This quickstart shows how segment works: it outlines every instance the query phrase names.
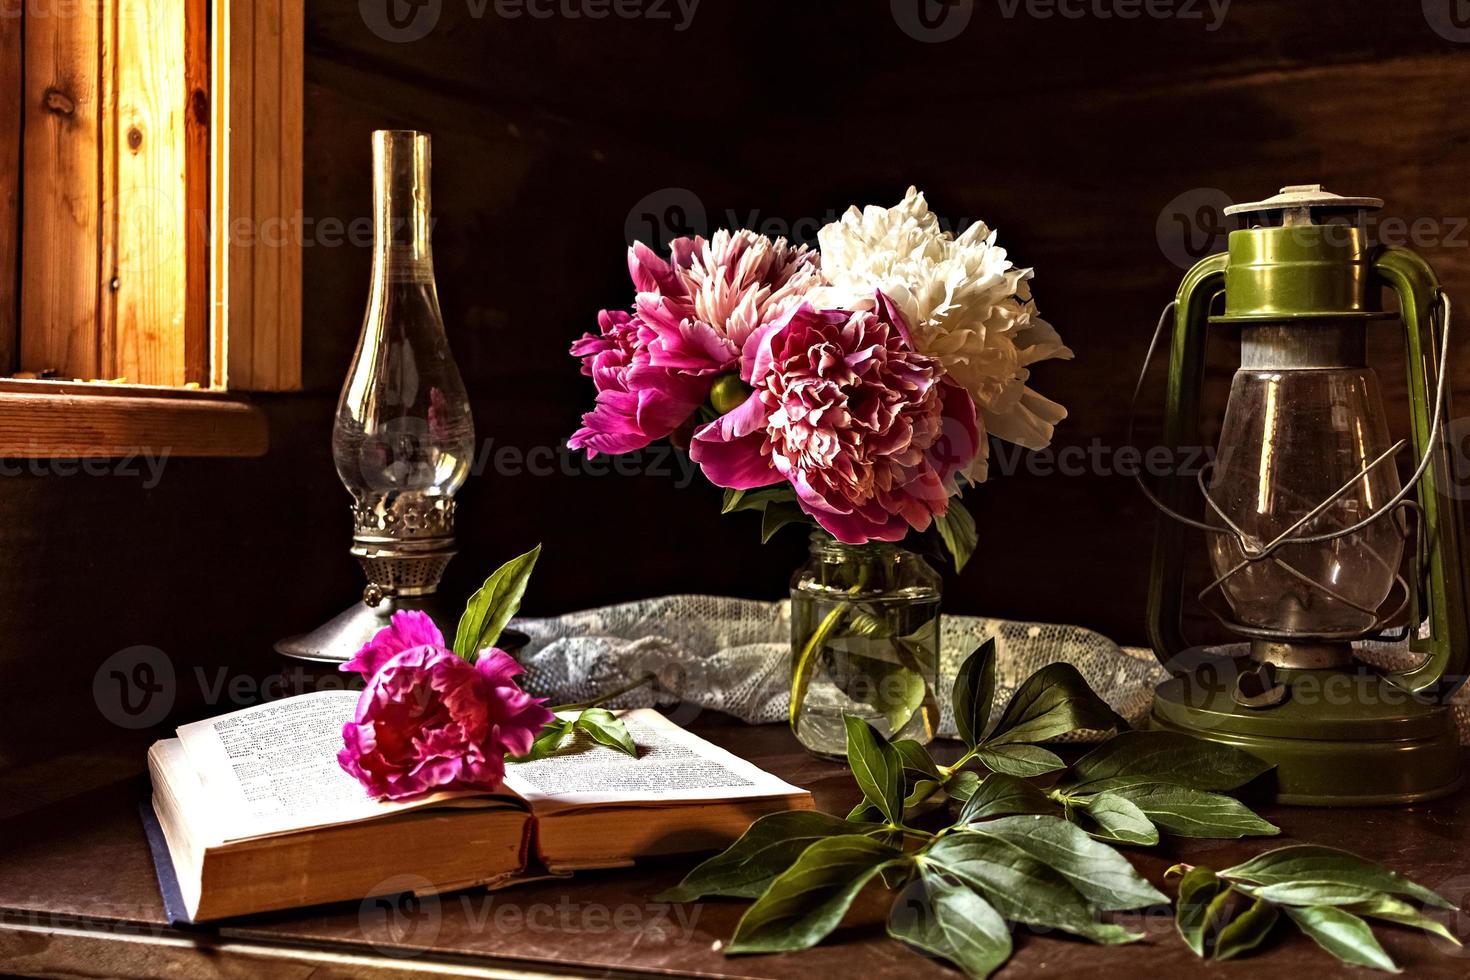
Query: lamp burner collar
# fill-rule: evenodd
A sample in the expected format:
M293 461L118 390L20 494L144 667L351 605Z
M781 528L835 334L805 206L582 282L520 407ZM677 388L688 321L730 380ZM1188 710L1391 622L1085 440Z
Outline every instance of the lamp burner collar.
M1240 214L1280 212L1283 216L1283 225L1312 224L1312 211L1320 209L1342 212L1356 210L1375 210L1381 208L1385 202L1381 199L1372 197L1346 197L1326 191L1321 184L1287 185L1276 195L1261 201L1232 205L1225 208L1224 213L1228 216Z

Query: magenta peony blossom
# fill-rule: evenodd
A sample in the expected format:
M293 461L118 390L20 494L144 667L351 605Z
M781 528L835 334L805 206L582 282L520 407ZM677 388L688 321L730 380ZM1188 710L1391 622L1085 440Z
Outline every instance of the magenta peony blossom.
M554 717L541 700L530 697L513 680L522 667L501 649L483 650L473 666L446 648L441 633L424 612L408 611L395 613L390 626L379 631L341 670L359 672L369 680L357 703L354 719L343 727L344 748L338 753L339 764L377 798L400 799L433 790L456 789L495 790L503 783L505 756L526 754L538 733Z
M583 358L583 373L593 378L598 391L595 409L583 416L583 427L568 440L569 447L585 449L590 457L602 453L614 455L639 449L677 429L706 399L710 385L706 379L684 376L672 370L650 367L648 350L639 343L637 322L627 312L603 311L599 318L602 336L586 335L571 348L572 354Z
M599 318L600 335L587 334L573 345L570 353L583 359L583 373L592 377L598 390L596 408L583 416L583 426L569 441L570 447L612 454L630 451L673 433L705 402L718 376L738 370L747 380L753 350L748 343L765 327L789 311L818 280L818 259L814 252L747 231L720 231L708 241L701 237L678 239L671 243L668 262L640 242L629 248L628 265L637 293L633 312L603 311Z
M690 453L711 481L726 488L751 489L788 480L802 509L842 542L900 541L910 528L925 530L958 490L955 475L973 460L980 442L970 393L946 377L940 359L914 351L902 315L880 291L874 312L818 311L804 303L754 339L748 379L755 392L742 406L696 431Z

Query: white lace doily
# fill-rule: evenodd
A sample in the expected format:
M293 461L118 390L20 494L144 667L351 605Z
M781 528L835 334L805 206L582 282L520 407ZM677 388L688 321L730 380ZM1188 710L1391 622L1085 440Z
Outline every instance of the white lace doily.
M659 693L643 688L613 702L618 707L649 706L660 700L717 710L753 724L785 721L789 705L790 603L681 594L540 619L520 619L513 624L532 638L521 655L527 689L560 703L584 702L647 672L659 675ZM1121 648L1099 634L1081 628L946 614L942 617L940 678L941 734L955 733L948 693L962 659L990 635L998 638L997 707L1003 705L1020 682L1046 664L1063 660L1075 664L1099 694L1132 723L1147 714L1153 689L1167 675L1148 652Z
M518 619L514 625L532 638L520 657L527 670L523 682L528 690L562 704L592 699L650 671L659 675L659 691L644 687L612 702L618 708L683 703L689 714L676 719L687 725L699 708L714 709L750 723L775 723L786 719L789 701L790 604L701 595L674 595L545 618ZM945 613L942 617L940 679L941 735L955 734L948 694L960 662L987 637L997 637L997 711L1007 701L1019 683L1039 668L1056 661L1072 662L1106 701L1132 724L1148 714L1154 687L1168 676L1149 651L1121 647L1096 632L1064 625L1027 623ZM1465 703L1470 687L1462 694L1456 713L1462 741L1470 744L1470 706Z

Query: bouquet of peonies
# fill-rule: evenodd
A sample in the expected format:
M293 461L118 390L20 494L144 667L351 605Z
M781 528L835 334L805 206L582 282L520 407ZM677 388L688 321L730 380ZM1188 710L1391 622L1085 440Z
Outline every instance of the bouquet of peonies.
M974 525L963 507L949 505L965 484L986 480L989 435L1035 450L1046 447L1065 409L1027 387L1029 364L1073 355L1037 312L1028 287L1033 270L1014 267L981 221L957 236L943 230L921 194L912 187L895 208L854 208L819 232L820 253L744 230L675 240L667 261L641 242L629 249L629 268L637 293L631 311L605 310L599 316L600 333L584 335L570 350L597 388L596 403L568 444L591 455L627 453L664 437L687 449L709 481L728 490L725 509L762 509L766 537L784 523L809 517L845 544L895 540L936 525L959 565L974 546Z

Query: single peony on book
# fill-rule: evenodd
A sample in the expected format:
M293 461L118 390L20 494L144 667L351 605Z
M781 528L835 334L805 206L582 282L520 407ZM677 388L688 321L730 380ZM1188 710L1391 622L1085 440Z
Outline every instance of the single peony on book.
M525 876L628 865L640 857L723 849L766 813L812 806L811 795L686 731L651 710L628 711L621 716L639 750L638 760L589 742L537 761L508 764L504 787L494 793L455 789L403 800L374 799L337 763L343 725L352 718L359 696L353 691L325 691L265 704L181 727L174 738L157 741L148 752L157 836L154 849L170 919L202 921L404 891L407 882L423 893L511 884Z

